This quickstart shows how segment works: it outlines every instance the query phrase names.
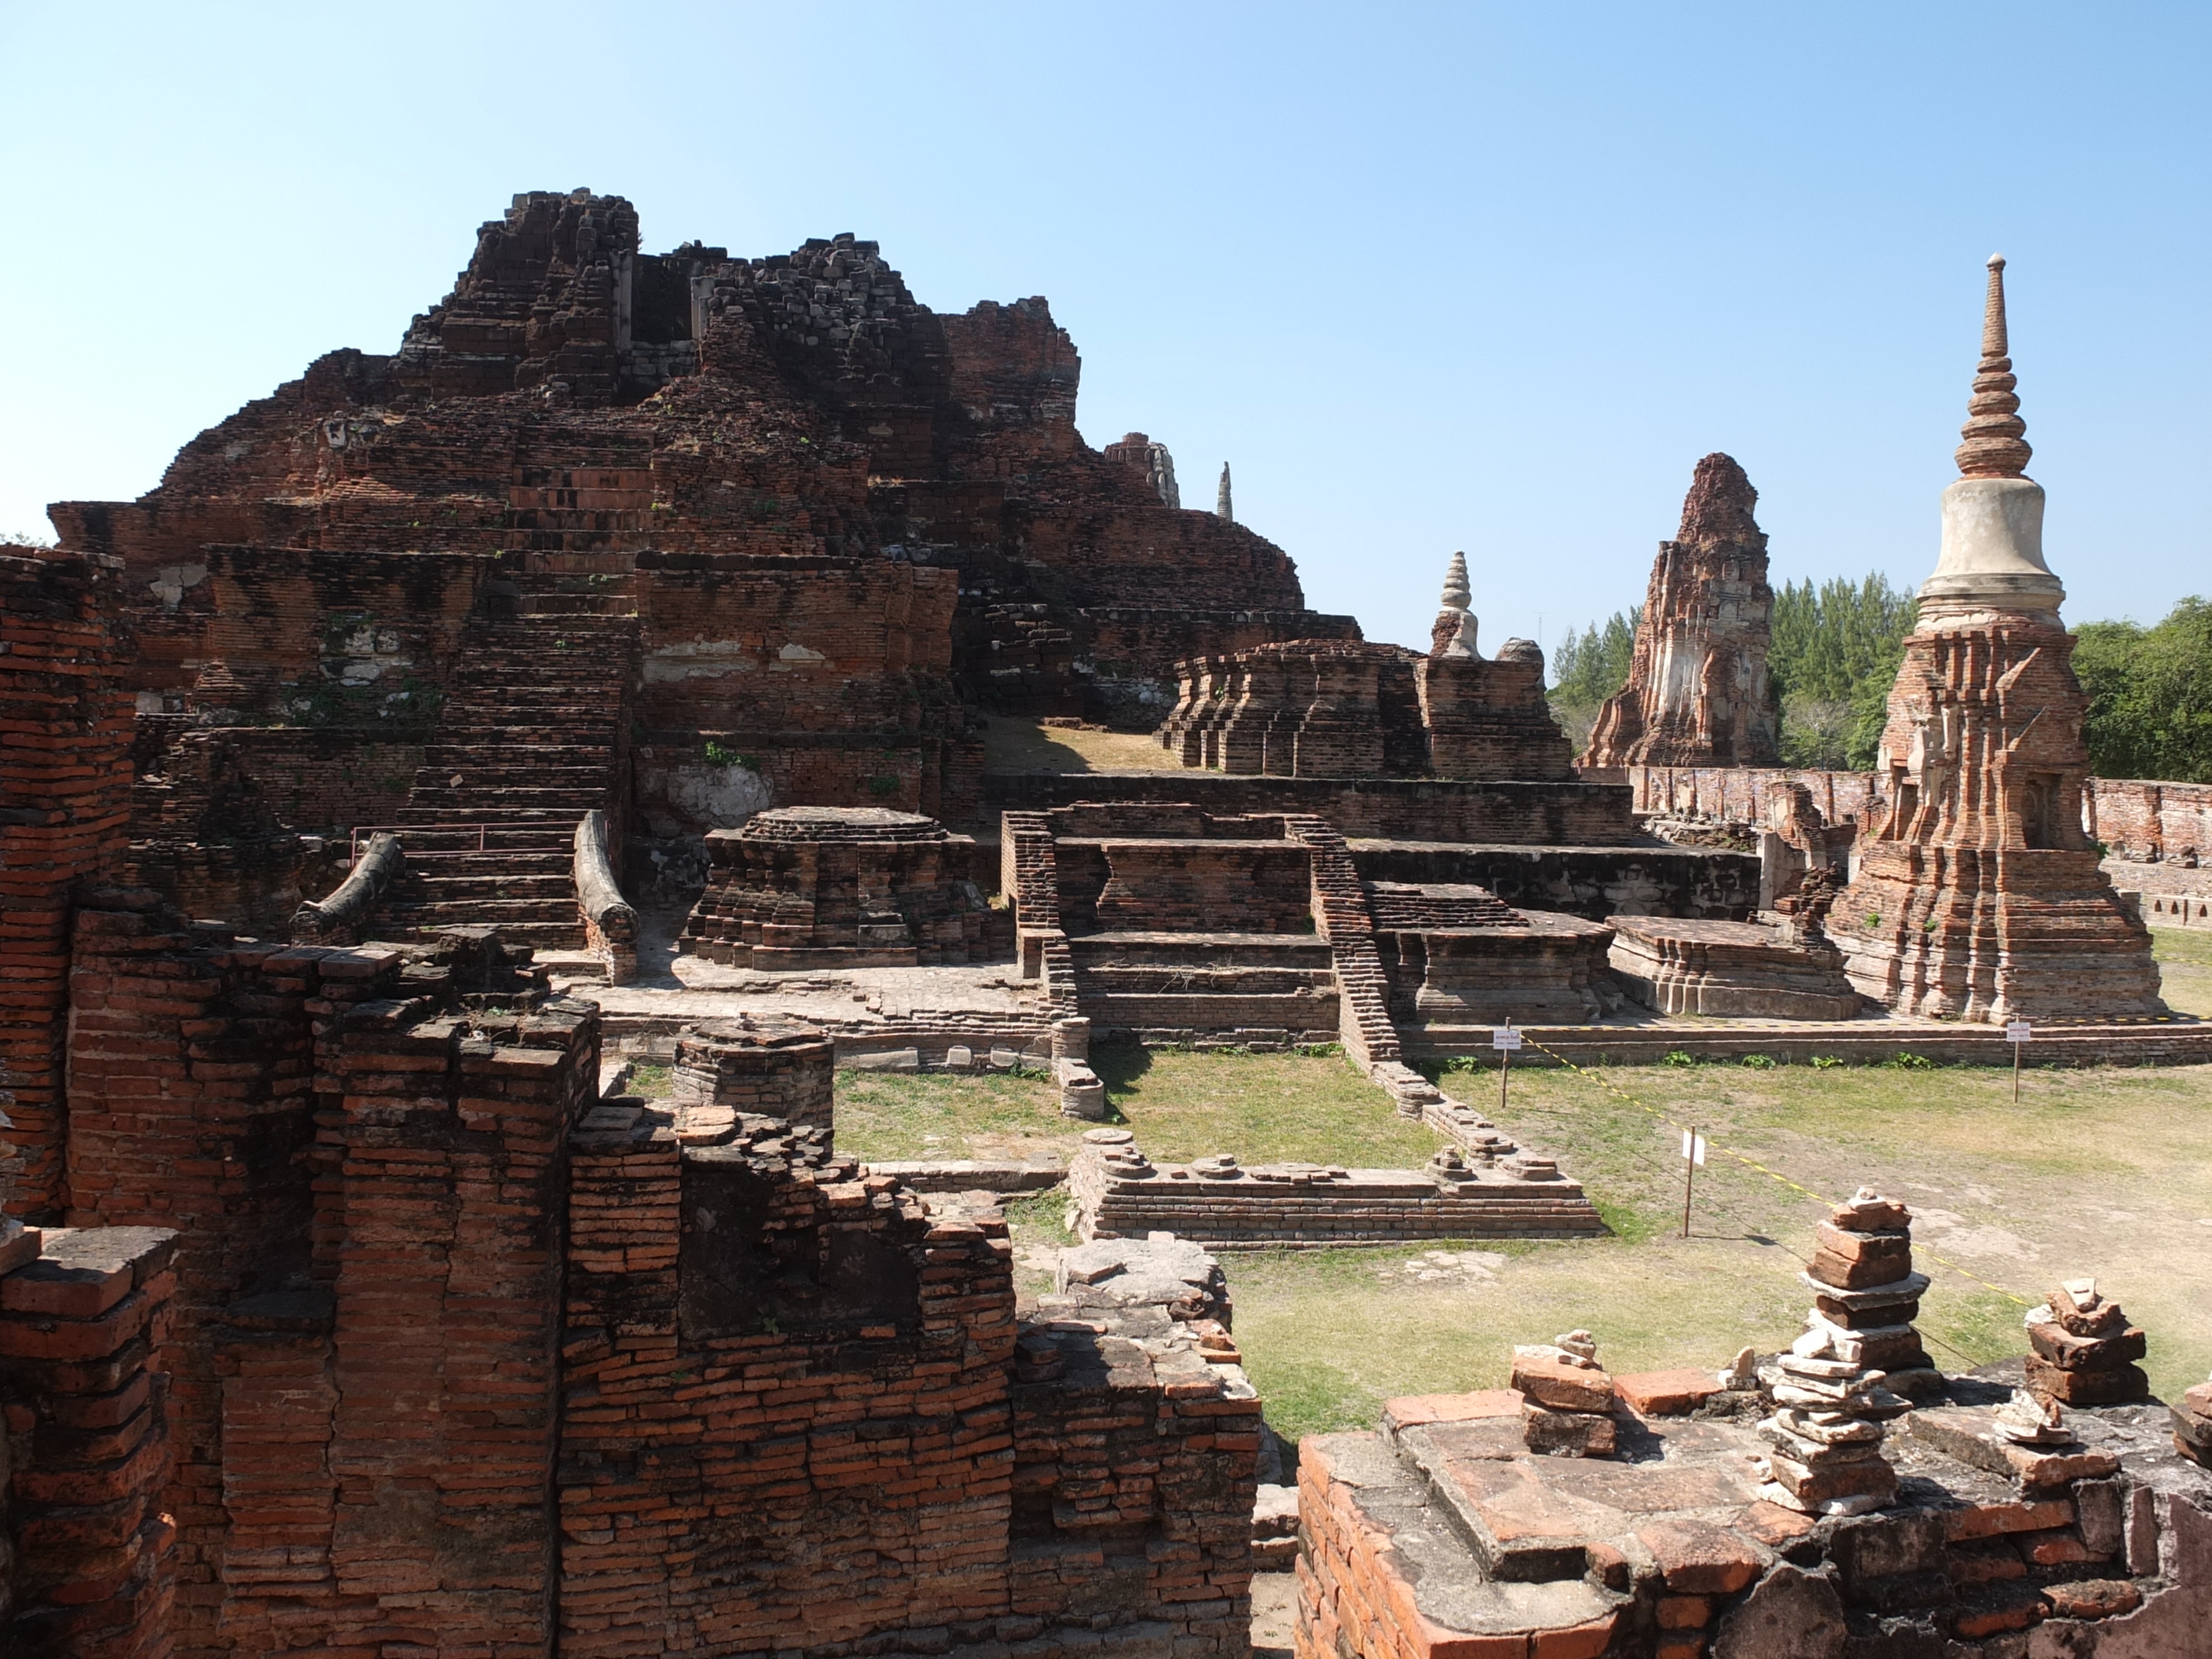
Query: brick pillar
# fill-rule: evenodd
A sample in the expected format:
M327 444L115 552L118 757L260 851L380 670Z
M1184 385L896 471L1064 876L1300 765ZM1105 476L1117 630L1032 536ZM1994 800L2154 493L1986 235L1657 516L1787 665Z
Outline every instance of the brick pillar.
M149 1364L164 1339L175 1278L170 1266L178 1235L166 1229L47 1230L40 1258L0 1278L0 1404L7 1428L0 1449L0 1650L13 1659L167 1659L171 1648L173 1522L160 1502L171 1452L165 1376Z
M12 1095L8 1136L24 1150L26 1165L12 1211L36 1220L58 1220L68 1202L63 1078L71 895L80 882L118 871L127 853L131 702L120 677L132 651L120 608L121 562L104 556L0 549L0 1082Z
M331 1468L337 1498L329 1555L337 1601L329 1642L339 1649L403 1639L427 1655L550 1653L553 1621L559 1330L562 1304L567 1133L596 1095L599 1021L592 1005L556 1001L531 1012L422 1015L420 1002L363 1003L345 1017L324 1066L343 1091L324 1130L339 1179L325 1183L337 1245Z

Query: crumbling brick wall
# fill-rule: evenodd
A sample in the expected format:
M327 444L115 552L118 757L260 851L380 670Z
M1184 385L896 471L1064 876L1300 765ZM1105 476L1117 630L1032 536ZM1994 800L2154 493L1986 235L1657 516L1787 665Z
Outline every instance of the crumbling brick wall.
M633 1653L640 1641L721 1653L773 1647L811 1650L867 1637L975 1625L1005 1616L1010 1448L1006 1386L1015 1330L1005 1224L929 1218L913 1194L827 1155L826 1135L796 1137L790 1124L752 1118L702 1133L636 1103L599 1108L575 1135L565 1425L562 1449L562 1650L579 1654Z
M11 1208L33 1218L57 1219L68 1201L63 1079L71 905L80 883L117 872L125 850L130 784L130 696L125 683L133 642L119 611L120 562L111 558L0 547L0 1073L4 1073L15 1127L5 1133L25 1156L26 1166Z
M453 967L396 951L276 947L184 923L144 892L95 893L78 916L70 1051L73 1222L180 1225L176 1329L167 1355L177 1458L165 1499L178 1522L176 1634L179 1652L211 1653L356 1639L408 1605L442 1641L465 1643L543 1620L552 1585L549 1523L565 1128L597 1087L597 1011L520 988L508 1010L496 991L459 1010Z
M2086 793L2086 828L2091 838L2102 842L2112 855L2135 861L2212 865L2212 784L2093 779Z

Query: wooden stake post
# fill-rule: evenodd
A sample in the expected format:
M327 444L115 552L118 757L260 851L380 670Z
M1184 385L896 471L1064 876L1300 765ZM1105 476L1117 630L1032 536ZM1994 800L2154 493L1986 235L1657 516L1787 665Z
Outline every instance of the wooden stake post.
M2019 1103L2024 1048L2032 1037L2032 1027L2030 1022L2024 1020L2008 1021L2005 1030L2006 1039L2014 1048L2013 1089L2012 1097L2014 1103Z
M1502 1117L1506 1109L1510 1054L1522 1047L1522 1034L1512 1027L1510 1021L1504 1026L1492 1030L1492 1046L1500 1054L1500 1109Z

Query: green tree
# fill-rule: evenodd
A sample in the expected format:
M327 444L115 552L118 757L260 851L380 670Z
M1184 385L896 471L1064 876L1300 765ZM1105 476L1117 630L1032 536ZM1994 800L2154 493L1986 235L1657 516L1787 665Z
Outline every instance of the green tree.
M1641 616L1640 605L1623 612L1616 612L1601 624L1589 624L1578 637L1571 629L1553 652L1549 665L1553 678L1549 698L1554 712L1579 753L1584 747L1601 703L1627 684L1632 663L1636 632Z
M2212 604L2195 596L2183 599L2163 621L2148 629L2130 622L2092 623L2080 627L2073 663L2089 702L2084 730L2093 769L2100 776L2212 782Z
M1808 579L1776 591L1768 664L1782 707L1781 752L1784 763L1808 768L1865 769L1872 766L1886 717L1886 704L1917 610L1913 598L1893 588L1886 577L1874 573L1856 582L1838 577L1816 586Z

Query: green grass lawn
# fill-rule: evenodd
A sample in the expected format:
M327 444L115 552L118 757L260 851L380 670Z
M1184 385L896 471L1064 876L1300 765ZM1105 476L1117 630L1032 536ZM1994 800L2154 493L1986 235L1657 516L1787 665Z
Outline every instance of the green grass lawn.
M1509 1110L1498 1113L1490 1073L1445 1080L1583 1182L1615 1236L1592 1242L1236 1255L1228 1258L1241 1346L1282 1433L1370 1423L1388 1395L1501 1385L1511 1346L1582 1325L1599 1334L1607 1362L1620 1370L1723 1364L1745 1342L1771 1349L1796 1334L1808 1297L1796 1278L1823 1205L1753 1164L1832 1200L1867 1182L1905 1197L1917 1209L1916 1259L1933 1279L1920 1324L1939 1363L1960 1370L2021 1352L2020 1297L2038 1298L2057 1278L2094 1273L2150 1334L2149 1371L2162 1393L2202 1380L2212 1358L2212 1067L2029 1071L2018 1107L2002 1068L1754 1068L1730 1066L1620 1067L1587 1076L1535 1066L1515 1072ZM1102 1050L1095 1059L1119 1120L1163 1162L1226 1150L1254 1162L1291 1158L1390 1167L1419 1164L1438 1143L1336 1057ZM1059 1117L1049 1085L1023 1079L845 1073L839 1083L839 1146L862 1158L1071 1155L1085 1125ZM1029 1289L1039 1287L1045 1247L1064 1243L1064 1196L1050 1193L1010 1206ZM1698 1180L1690 1237L1682 1237L1679 1124L1703 1129L1715 1151Z
M1614 1370L1722 1365L1744 1343L1771 1350L1797 1333L1808 1295L1797 1276L1824 1205L1868 1182L1905 1197L1917 1210L1916 1261L1933 1279L1919 1324L1939 1364L1960 1370L2022 1352L2022 1308L2060 1278L2093 1273L2148 1333L2153 1385L2166 1395L2205 1378L2212 1351L2212 1067L2028 1071L2018 1106L2005 1069L1717 1066L1617 1067L1586 1076L1534 1066L1515 1070L1508 1109L1498 1109L1494 1073L1445 1076L1445 1084L1581 1181L1614 1233L1602 1241L1228 1255L1239 1344L1280 1433L1372 1425L1389 1395L1502 1385L1512 1345L1588 1326ZM1117 1121L1163 1163L1226 1150L1249 1162L1296 1159L1382 1167L1419 1165L1439 1143L1337 1056L1102 1050L1093 1057ZM1048 1083L1017 1078L845 1073L839 1077L838 1145L873 1158L1072 1156L1085 1125L1060 1117ZM2161 929L2154 935L2174 1006L2212 1015L2212 934ZM1048 1281L1049 1247L1066 1243L1064 1194L1054 1191L1008 1206L1028 1290ZM1680 1125L1704 1130L1715 1151L1698 1179L1689 1237L1681 1237Z
M2057 1278L2092 1272L2150 1334L2153 1383L2166 1393L2202 1380L2212 1355L2212 1172L2201 1148L2212 1121L2212 1067L2102 1072L2031 1070L2018 1108L2002 1069L1618 1067L1601 1078L1664 1115L1662 1120L1571 1073L1551 1070L1517 1073L1505 1127L1561 1159L1616 1231L1609 1241L1492 1246L1477 1261L1436 1262L1428 1249L1234 1257L1230 1263L1241 1346L1282 1433L1370 1423L1389 1395L1502 1385L1510 1346L1581 1325L1598 1334L1607 1363L1620 1370L1722 1364L1742 1343L1775 1348L1796 1333L1808 1296L1796 1277L1823 1206L1733 1153L1832 1199L1866 1182L1905 1196L1919 1213L1915 1257L1933 1280L1919 1323L1939 1364L1958 1370L2021 1352L2020 1297L2038 1298ZM1679 1124L1695 1123L1716 1151L1698 1180L1690 1237L1682 1237Z
M2212 928L2153 927L2154 950L2161 964L2163 996L2172 1009L2203 1018L2212 1018Z
M1110 1122L1132 1129L1141 1149L1158 1161L1173 1163L1225 1151L1250 1164L1298 1160L1381 1168L1424 1164L1441 1143L1432 1133L1395 1115L1389 1097L1334 1054L1218 1054L1115 1048L1096 1051L1091 1062L1107 1087ZM1056 1090L1047 1082L1012 1077L847 1072L838 1077L837 1146L854 1156L882 1159L934 1158L1070 1158L1091 1125L1059 1115Z

